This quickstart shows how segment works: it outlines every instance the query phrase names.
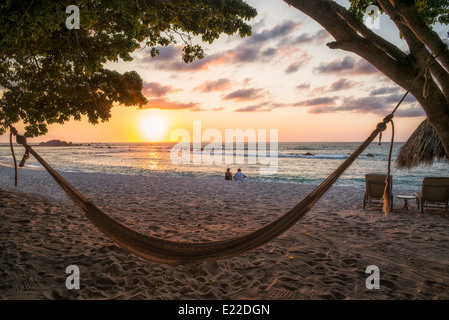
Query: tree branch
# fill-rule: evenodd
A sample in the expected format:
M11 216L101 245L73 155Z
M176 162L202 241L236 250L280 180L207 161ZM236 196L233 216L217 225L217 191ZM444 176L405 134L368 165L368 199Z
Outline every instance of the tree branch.
M406 54L396 46L378 35L371 30L363 23L359 20L345 8L338 4L332 1L330 5L334 8L334 9L348 25L354 29L358 32L365 38L371 40L377 47L385 52L391 56L395 59L400 62L404 62L407 58L407 54Z
M446 71L437 60L435 62L431 64L430 69L431 72L435 77L440 86L443 93L448 101L449 101L449 75Z
M331 0L284 0L284 1L307 15L316 21L322 26L337 40L328 44L330 49L341 49L355 53L367 61L404 89L409 89L424 109L428 118L441 140L447 152L449 152L449 131L447 125L449 121L449 102L444 92L448 92L449 85L447 68L449 51L447 50L441 54L440 63L435 62L429 67L433 75L441 85L441 89L434 79L423 76L417 79L414 86L410 89L411 84L426 64L431 52L439 54L443 43L435 33L429 34L430 30L425 23L416 29L412 25L419 15L414 4L414 11L408 16L400 13L394 4L406 1L410 2L413 0L377 0L393 20L399 30L404 36L410 49L410 53L405 60L403 54L396 51L394 47L388 45L385 40L379 39L366 30L358 23L354 21L344 7L339 6ZM426 87L427 94L423 95L423 86Z
M31 2L26 9L19 19L15 23L15 25L16 29L19 25L19 24L27 13L31 6L33 5L34 1L34 0L31 1ZM3 38L2 38L0 42L0 46L3 45L3 44L5 40L12 28L11 24L8 30L5 34Z
M392 19L404 37L410 49L410 63L416 65L417 70L421 70L426 64L431 54L424 44L409 27L409 26L402 16L392 4L393 0L378 0L382 7ZM436 61L430 67L431 72L440 85L442 91L447 99L449 96L449 75L443 67Z
M342 16L346 16L349 20L349 12L345 14L346 9L330 0L317 0L312 3L307 0L283 0L288 4L303 12L323 26L337 41L327 44L330 49L341 49L352 52L360 56L366 60L392 80L405 89L410 83L410 77L408 63L404 63L404 56L395 50L391 51L393 45L387 46L385 40L375 43L373 34L368 38L364 38L357 33L353 26L357 23L352 20L352 25ZM389 47L390 50L384 51L385 47ZM369 31L365 30L363 32L368 35ZM381 47L378 43L382 43Z
M395 24L407 43L411 54L416 60L422 62L420 63L425 63L428 53L427 49L425 49L424 45L414 34L408 27L405 21L402 16L397 13L390 0L378 0L378 1L382 8L388 15Z
M357 35L356 31L349 26L333 9L332 4L333 1L325 0L320 0L314 1L312 5L310 1L304 0L283 0L288 4L303 12L323 26L337 41L341 41L350 40Z
M394 0L394 4L397 11L403 18L407 25L410 29L416 36L424 44L431 50L434 55L439 55L438 59L448 72L449 70L449 52L448 48L442 41L438 34L429 28L426 23L422 18L419 13L415 4L398 0Z

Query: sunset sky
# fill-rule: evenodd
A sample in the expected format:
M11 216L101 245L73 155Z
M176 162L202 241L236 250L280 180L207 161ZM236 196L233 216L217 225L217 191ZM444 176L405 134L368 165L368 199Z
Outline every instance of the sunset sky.
M128 142L167 141L172 131L179 128L191 131L193 121L201 121L202 129L214 128L224 133L224 129L278 129L279 141L296 141L300 142L319 141L363 141L379 121L392 110L405 92L364 60L354 54L339 50L330 50L325 44L333 40L323 28L304 14L280 0L274 1L250 0L246 2L258 9L258 16L252 21L253 35L245 38L224 36L211 45L203 44L207 56L203 59L187 65L181 60L181 45L161 48L159 56L152 59L147 49L136 50L133 62L108 63L107 67L121 72L136 70L144 80L144 95L150 100L143 110L133 107L113 107L111 121L93 126L85 121L72 121L63 125L50 125L48 135L29 140L35 142L57 139L76 142ZM396 141L405 141L424 118L424 112L410 95L396 115ZM387 16L383 16L376 32L399 45L403 49L407 48L399 39L397 30ZM447 35L447 28L440 27L436 30L443 35ZM9 137L3 134L0 141L5 143ZM345 5L346 1L337 1Z

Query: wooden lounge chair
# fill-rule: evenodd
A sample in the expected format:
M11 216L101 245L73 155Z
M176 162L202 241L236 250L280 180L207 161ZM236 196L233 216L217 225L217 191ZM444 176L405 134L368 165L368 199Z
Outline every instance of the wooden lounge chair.
M438 205L442 204L445 205L445 210L448 211L449 191L449 177L425 177L423 180L421 194L415 193L415 195L417 198L417 206L421 209L421 213L424 213L424 208L430 203Z
M366 185L366 189L363 200L363 209L365 209L367 204L373 202L382 203L386 184L386 180L387 174L366 174L365 177ZM390 192L391 196L391 211L393 211L393 194L394 193ZM390 175L389 184L392 192L392 179Z

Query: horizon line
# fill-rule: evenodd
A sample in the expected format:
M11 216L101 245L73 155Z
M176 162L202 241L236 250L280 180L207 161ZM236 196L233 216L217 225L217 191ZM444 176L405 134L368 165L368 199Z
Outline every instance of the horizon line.
M75 144L125 144L123 143L129 144L152 143L171 143L175 144L182 143L181 141L120 141L114 141L116 142L108 141L93 141L85 142L73 141L69 141L57 139L50 139L43 141L34 141L36 142L29 141L28 144L37 144L44 143L50 141L60 141ZM361 143L364 141L277 141L277 143ZM186 143L213 143L213 141L191 141ZM251 143L259 143L259 141L245 141L244 144ZM394 143L404 143L407 141L394 141ZM0 143L9 145L9 141L0 142ZM382 144L386 143L390 143L390 141L383 141ZM268 145L271 141L265 141ZM378 143L376 140L371 143ZM226 142L222 142L223 146ZM15 141L14 144L18 144ZM237 142L233 142L234 145Z

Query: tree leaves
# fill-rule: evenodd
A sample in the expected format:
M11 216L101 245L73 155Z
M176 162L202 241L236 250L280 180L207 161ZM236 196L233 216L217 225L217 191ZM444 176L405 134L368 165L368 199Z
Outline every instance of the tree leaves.
M122 74L104 68L105 63L119 60L132 61L131 53L143 45L147 47L152 56L158 55L156 47L179 43L184 45L182 59L187 63L204 57L203 47L192 42L193 37L201 35L201 40L210 44L224 34L238 34L243 37L251 34L251 28L246 22L257 14L256 10L241 0L103 0L80 0L76 2L80 10L80 29L67 30L64 22L68 16L65 12L66 7L73 4L73 0L50 1L42 0L22 1L8 0L0 4L0 88L3 94L0 100L0 106L12 123L23 121L26 125L26 136L31 137L47 133L47 124L63 123L71 118L80 120L82 115L86 115L91 123L109 120L111 107L116 104L128 106L142 106L148 102L142 94L142 78L134 71ZM6 125L0 121L0 134Z
M415 3L421 16L426 22L429 25L433 25L436 23L449 24L449 0L405 0ZM375 5L382 9L382 8L376 0L349 0L351 5L349 11L356 15L357 17L361 19L365 13L366 8L370 5Z

